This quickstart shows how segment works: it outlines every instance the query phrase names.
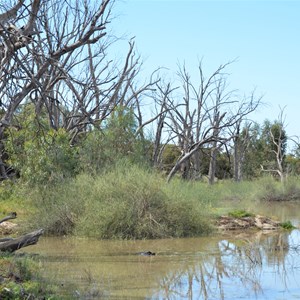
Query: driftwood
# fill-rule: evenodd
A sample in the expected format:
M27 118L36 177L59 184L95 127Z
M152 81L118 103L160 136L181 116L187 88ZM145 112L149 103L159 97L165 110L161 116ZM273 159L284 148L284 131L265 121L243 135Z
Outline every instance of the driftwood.
M36 244L38 242L39 238L43 233L43 229L38 229L40 230L37 230L19 237L10 239L8 238L0 239L0 251L13 252L21 248Z
M7 252L13 252L19 249L27 246L36 244L38 242L39 238L43 233L43 229L40 229L24 235L16 238L10 238L6 237L4 238L0 238L0 251ZM0 220L0 224L10 219L14 219L18 216L16 212L12 212L7 216Z
M257 216L250 217L246 217L236 218L229 216L222 216L218 219L217 223L217 227L220 229L225 230L235 230L246 229L255 228L263 230L275 230L279 228L280 226L280 222L276 221L273 220L267 217L256 215Z

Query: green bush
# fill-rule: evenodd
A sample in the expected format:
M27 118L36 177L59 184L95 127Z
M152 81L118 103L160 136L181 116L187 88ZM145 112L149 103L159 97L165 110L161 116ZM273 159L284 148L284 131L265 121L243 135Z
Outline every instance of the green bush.
M150 157L149 153L151 143L145 139L136 134L137 127L138 127L132 110L118 105L102 125L101 130L94 129L86 133L84 137L80 142L78 147L79 153L79 163L82 171L91 174L98 175L105 170L112 170L120 160L126 159L132 163L146 165L148 165L150 161Z
M20 112L18 116L18 121L19 130L11 130L6 132L7 136L5 147L8 155L8 159L7 163L15 169L20 175L21 181L33 186L40 184L44 184L61 182L64 178L69 178L77 174L78 162L77 150L76 147L70 147L70 137L68 132L61 128L56 130L50 127L44 113L38 117L35 114L34 107L30 104L25 104Z
M78 234L88 236L95 235L100 238L115 238L132 239L155 238L187 236L199 235L208 232L210 228L207 220L203 215L203 206L201 202L186 198L178 194L175 198L172 192L172 187L166 184L164 179L154 173L146 171L136 166L119 165L117 169L95 180L96 187L92 190L97 191L93 195L86 206L85 214L76 228Z
M207 206L200 194L191 197L180 191L180 182L168 185L163 178L157 174L126 163L121 163L114 170L96 178L86 174L81 175L62 186L37 191L32 199L36 209L34 227L38 226L44 228L48 234L74 234L105 239L113 238L134 239L194 236L208 233L211 229L208 219L210 211L205 209ZM174 193L178 183L178 192Z

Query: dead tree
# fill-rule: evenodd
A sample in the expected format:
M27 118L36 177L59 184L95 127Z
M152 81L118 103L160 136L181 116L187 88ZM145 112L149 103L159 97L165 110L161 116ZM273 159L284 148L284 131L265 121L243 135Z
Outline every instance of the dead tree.
M95 8L90 8L86 5L81 10L81 1L77 0L70 5L65 1L61 2L56 0L47 1L33 0L20 0L13 8L0 12L0 98L2 107L0 125L0 144L3 144L4 134L7 127L11 126L17 110L25 100L30 100L35 104L37 113L43 105L49 111L53 110L52 104L56 105L59 100L55 98L55 85L66 78L70 79L68 66L78 66L78 55L87 44L95 45L106 36L106 26L109 22L110 8L110 0L104 0ZM1 166L1 178L8 178L5 169ZM1 153L0 165L3 166L3 153Z
M156 168L161 168L162 159L162 155L166 145L172 140L172 136L166 120L168 114L173 108L173 102L171 98L172 93L178 88L176 87L172 87L170 83L164 85L160 82L156 84L157 90L156 94L153 96L155 100L155 105L156 113L155 111L156 127L154 137L153 145L152 158L151 158L153 166Z
M182 154L168 176L169 181L180 168L185 179L198 178L201 176L201 164L199 152L200 148L212 142L217 142L215 137L216 131L220 129L212 124L211 120L212 113L216 106L211 104L219 82L224 76L223 72L228 64L220 65L207 79L204 75L204 73L201 61L198 67L200 83L197 86L192 83L192 80L185 66L179 68L178 76L182 83L183 93L183 97L169 114L170 126L173 130L173 134L178 137L178 145L181 150Z
M233 175L234 181L238 182L242 180L243 174L243 168L247 151L253 137L253 131L251 134L251 129L252 123L249 115L258 108L258 106L262 104L262 96L256 98L255 91L252 91L249 97L244 96L241 105L249 108L245 112L241 114L240 118L238 120L230 129L231 133L230 133L233 137L232 141L233 141L232 145L233 153Z
M189 75L185 67L178 72L183 83L183 96L182 105L171 111L169 115L174 133L178 138L178 144L182 152L176 163L170 172L167 178L168 182L183 165L191 175L194 171L194 175L188 177L193 178L201 176L200 171L200 160L199 151L203 146L212 145L211 151L210 170L210 183L213 183L216 165L216 152L220 146L225 144L232 140L233 136L231 130L234 125L257 108L260 99L253 98L240 100L233 91L227 91L225 68L231 63L221 65L207 78L205 78L201 62L199 66L200 83L197 87L193 84Z
M211 112L207 114L210 124L213 128L212 135L215 137L213 141L210 145L210 158L208 176L208 181L210 185L214 184L215 180L215 176L217 164L217 155L219 150L223 145L218 139L222 133L220 129L222 122L227 113L228 108L231 104L236 103L236 101L233 96L234 91L226 91L227 85L226 81L226 77L222 76L215 82L215 90L211 94L211 98L210 107L206 109Z
M239 182L242 180L243 176L243 165L245 158L246 153L250 143L251 137L250 133L251 123L246 124L244 128L241 128L243 119L242 121L242 118L234 127L233 149L233 177L235 182Z
M91 128L100 128L103 122L118 105L122 105L136 108L136 101L145 93L152 90L156 80L139 85L134 83L141 66L140 57L136 55L134 41L130 40L128 50L125 54L123 63L113 61L108 54L111 45L119 40L107 35L107 28L112 18L112 9L114 0L103 0L87 5L85 0L66 1L52 0L47 1L33 0L20 0L11 8L5 11L1 5L0 12L0 95L2 110L0 110L0 174L1 178L8 178L7 170L4 163L4 154L5 150L3 145L4 133L7 128L18 122L16 113L23 103L29 103L34 106L36 116L43 115L48 117L50 127L55 130L62 128L70 134L70 145L75 144L79 134L84 133Z
M277 173L282 183L285 181L287 174L284 167L284 159L285 145L287 141L287 137L285 131L285 126L284 109L280 109L280 113L278 119L278 121L274 123L274 125L269 128L269 133L273 146L271 150L271 151L274 155L276 163L275 162L276 167L274 168L265 168L262 164L261 167L262 171L265 172Z

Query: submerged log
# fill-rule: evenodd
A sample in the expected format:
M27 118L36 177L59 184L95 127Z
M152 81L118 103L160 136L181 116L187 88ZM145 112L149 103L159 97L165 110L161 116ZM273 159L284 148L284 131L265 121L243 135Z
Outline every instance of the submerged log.
M43 229L38 229L40 230L37 230L19 237L10 239L8 238L0 239L0 251L13 252L21 248L36 244L38 242L39 238L43 233Z

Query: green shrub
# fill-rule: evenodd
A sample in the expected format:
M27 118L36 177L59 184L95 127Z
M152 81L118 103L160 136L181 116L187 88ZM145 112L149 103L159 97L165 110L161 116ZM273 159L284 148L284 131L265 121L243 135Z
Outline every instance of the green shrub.
M50 127L47 117L47 112L43 110L39 116L36 115L34 107L30 102L22 106L18 115L18 124L19 130L12 130L6 131L7 137L5 143L5 147L8 157L7 163L15 169L20 175L21 181L33 186L40 184L44 184L61 182L62 179L69 178L77 174L78 168L78 151L76 147L70 147L70 136L68 132L61 128L56 130Z
M204 198L200 193L196 195L186 194L181 189L181 183L175 181L169 186L165 180L157 174L124 162L118 164L114 170L96 178L86 174L82 174L75 179L67 182L60 186L36 190L32 198L36 209L34 221L31 226L44 228L47 234L74 234L105 239L112 238L135 239L192 236L204 234L211 230L208 218L210 212Z
M109 117L102 123L101 130L94 129L86 133L78 148L79 154L79 163L82 171L91 174L98 175L105 170L112 170L119 161L125 159L136 164L148 165L150 161L150 157L149 152L151 143L145 139L136 134L137 127L137 123L132 109L121 106L117 106Z
M199 235L208 232L210 228L207 220L203 215L203 206L201 202L178 195L176 197L171 193L172 187L167 185L164 179L156 174L144 170L138 167L125 165L95 180L95 184L97 188L93 189L98 192L93 194L86 206L86 210L84 216L80 221L76 229L78 234L88 236L95 235L100 238L115 238L132 239L155 238L187 236Z

